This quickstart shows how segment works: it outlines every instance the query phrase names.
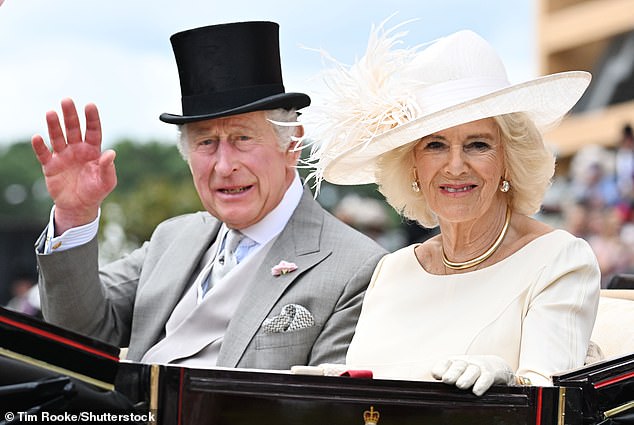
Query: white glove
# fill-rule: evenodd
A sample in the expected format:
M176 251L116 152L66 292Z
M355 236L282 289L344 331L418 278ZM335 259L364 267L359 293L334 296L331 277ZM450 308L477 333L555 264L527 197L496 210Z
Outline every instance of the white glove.
M498 384L513 385L515 381L515 375L508 364L499 356L489 355L464 355L462 356L453 356L441 361L437 362L432 369L432 376L446 384L455 385L461 389L467 389L473 387L472 391L475 395L480 396L486 392L493 384Z

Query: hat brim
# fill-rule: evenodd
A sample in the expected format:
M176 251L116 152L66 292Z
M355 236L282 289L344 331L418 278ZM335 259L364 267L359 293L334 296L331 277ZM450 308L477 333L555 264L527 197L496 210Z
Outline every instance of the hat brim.
M199 115L178 115L166 113L162 113L159 118L163 122L171 124L184 124L199 121L230 116L245 113L263 110L269 110L281 108L289 110L292 109L298 110L303 108L309 106L311 101L308 95L301 93L282 93L261 99L257 101L253 102L233 108L221 110Z
M384 153L413 142L433 133L459 125L486 118L517 112L525 112L539 129L543 129L558 122L570 110L583 94L591 79L591 74L581 71L570 71L541 77L525 82L509 86L420 117L379 134L368 141L359 143L336 156L325 166L323 176L326 181L342 185L352 185L376 183L377 160Z

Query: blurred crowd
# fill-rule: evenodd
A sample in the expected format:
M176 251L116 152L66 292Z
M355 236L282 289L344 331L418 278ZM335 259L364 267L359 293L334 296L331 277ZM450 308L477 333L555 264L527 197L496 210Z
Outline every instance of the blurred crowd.
M8 309L32 316L41 317L41 310L39 294L36 278L32 273L26 272L20 272L15 274L9 284L10 296L11 297L4 307Z
M578 151L572 160L567 185L569 192L568 196L561 196L561 208L564 228L574 234L588 241L597 256L602 274L602 288L608 288L615 275L634 273L634 139L631 125L625 125L618 145L612 149L596 146L588 146Z

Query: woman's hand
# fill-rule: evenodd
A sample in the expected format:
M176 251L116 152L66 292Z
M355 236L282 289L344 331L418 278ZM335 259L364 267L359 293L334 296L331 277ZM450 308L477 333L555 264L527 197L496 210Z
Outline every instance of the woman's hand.
M486 392L492 385L497 384L512 385L515 381L515 374L504 360L498 356L490 355L465 355L461 356L454 356L436 363L432 369L432 376L446 384L455 385L461 389L465 389L472 388L472 392L479 397Z
M52 152L39 134L32 137L32 146L37 158L41 165L48 191L55 204L55 234L60 235L67 229L89 223L96 218L101 203L116 185L117 178L114 164L115 152L111 150L101 151L102 133L98 109L93 103L85 106L86 128L85 138L82 137L79 119L74 103L71 99L64 99L61 103L64 120L65 134L62 129L57 112L49 111L46 115L48 130Z

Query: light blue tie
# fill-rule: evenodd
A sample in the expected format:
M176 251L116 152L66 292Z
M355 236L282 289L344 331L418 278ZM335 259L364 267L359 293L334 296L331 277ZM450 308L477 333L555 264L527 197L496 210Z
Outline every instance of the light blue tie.
M242 233L234 229L230 229L226 235L224 246L216 257L212 270L212 282L217 282L223 277L234 267L238 264L235 254L237 248L244 236Z
M215 258L213 264L211 271L209 275L202 284L203 294L206 294L213 285L218 282L234 267L238 264L238 260L236 256L236 251L240 243L245 237L242 233L235 229L231 229L225 233L224 241L221 242L222 246Z

